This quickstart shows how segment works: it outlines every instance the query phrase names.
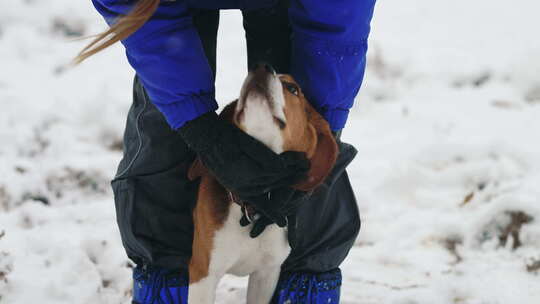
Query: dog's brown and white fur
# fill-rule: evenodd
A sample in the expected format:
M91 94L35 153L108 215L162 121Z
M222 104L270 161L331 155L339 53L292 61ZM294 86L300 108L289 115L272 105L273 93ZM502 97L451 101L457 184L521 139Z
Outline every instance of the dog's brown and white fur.
M197 202L193 214L195 227L192 258L189 267L190 282L188 303L193 304L214 304L216 286L225 273L243 276L249 275L247 298L247 304L260 304L269 303L279 277L280 267L290 252L286 230L275 225L269 225L260 236L254 239L249 236L251 225L242 228L239 224L242 214L240 206L232 202L228 193L212 176L199 161L195 161L189 173L191 179L201 178ZM289 75L278 75L264 66L260 66L255 71L250 73L244 82L239 99L225 108L220 116L230 121L277 153L290 150L304 152L310 160L311 166L307 180L295 186L298 190L311 191L322 182L335 163L337 152L337 146L326 122L309 104L299 90L297 94L286 89L289 85L298 86Z

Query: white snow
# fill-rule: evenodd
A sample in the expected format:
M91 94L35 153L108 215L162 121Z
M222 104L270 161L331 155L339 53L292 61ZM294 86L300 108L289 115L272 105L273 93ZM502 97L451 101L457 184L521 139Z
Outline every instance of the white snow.
M539 2L531 0L514 1L490 0L465 1L418 0L412 1L381 1L377 4L370 43L369 60L364 85L344 133L344 139L356 145L360 153L349 169L363 221L361 234L344 265L343 303L350 304L447 304L533 304L540 303L540 268L540 229L540 75ZM106 26L88 1L48 0L9 0L0 4L0 225L0 303L129 303L131 272L120 241L109 183L121 155L119 145L130 101L133 71L129 68L120 45L73 69L66 65L87 41L72 41L79 36L97 33ZM238 12L223 12L220 31L217 86L219 103L224 104L238 96L246 68L241 18ZM218 304L239 303L245 294L245 279L226 277L218 291ZM517 244L511 234L504 245L500 237L512 230L521 243Z

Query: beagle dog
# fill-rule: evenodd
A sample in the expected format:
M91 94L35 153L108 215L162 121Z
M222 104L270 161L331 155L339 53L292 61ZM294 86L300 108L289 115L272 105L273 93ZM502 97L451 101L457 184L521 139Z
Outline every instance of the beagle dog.
M270 302L279 277L281 265L287 257L291 249L288 242L286 229L273 225L268 226L258 238L249 237L251 226L242 227L239 223L243 213L241 206L234 203L234 196L220 185L204 167L200 161L196 160L189 171L189 179L200 179L197 202L193 212L194 226L194 235L191 260L189 266L189 288L188 304L214 304L216 287L220 279L227 273L239 276L249 275L247 298L247 304L265 304ZM312 191L326 178L335 163L338 151L338 147L327 123L321 115L317 113L303 95L298 85L290 75L278 74L268 65L259 65L254 71L250 72L244 82L239 99L228 105L221 113L221 117L230 121L246 133L255 138L277 153L292 151L305 152L311 164L307 179L293 187L305 191Z

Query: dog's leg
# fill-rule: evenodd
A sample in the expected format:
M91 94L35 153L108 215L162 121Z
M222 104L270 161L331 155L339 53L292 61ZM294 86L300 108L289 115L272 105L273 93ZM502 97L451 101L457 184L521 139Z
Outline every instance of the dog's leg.
M247 304L265 304L269 303L276 287L279 278L280 270L280 265L275 267L269 267L261 269L251 274L249 278L248 288L247 295Z
M209 276L189 286L188 295L188 304L214 304L215 298L215 294L218 282L218 278L211 276Z

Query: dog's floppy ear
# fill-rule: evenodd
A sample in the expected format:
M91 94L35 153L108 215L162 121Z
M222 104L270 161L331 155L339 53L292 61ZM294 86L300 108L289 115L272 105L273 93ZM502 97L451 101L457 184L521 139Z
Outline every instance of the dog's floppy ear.
M315 147L312 155L310 158L310 169L306 180L294 186L294 188L304 191L311 191L321 184L331 171L336 161L338 153L338 146L328 124L324 118L310 106L308 105L306 109L308 116L308 133L315 133L316 135L312 142ZM311 137L313 135L307 135Z

